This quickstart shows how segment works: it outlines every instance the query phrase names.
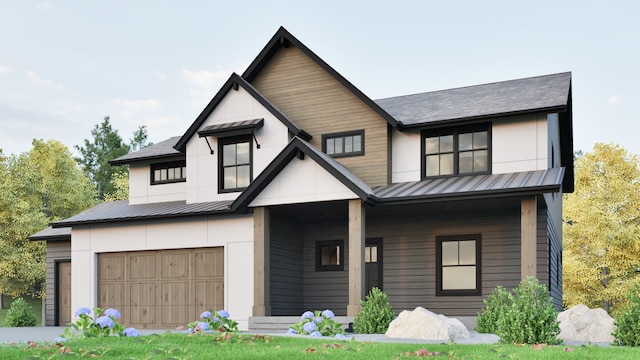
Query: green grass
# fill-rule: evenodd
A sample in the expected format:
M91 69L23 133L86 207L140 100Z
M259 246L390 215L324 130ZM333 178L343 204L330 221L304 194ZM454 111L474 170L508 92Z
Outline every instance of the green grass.
M42 299L34 298L30 296L23 296L23 298L31 307L35 316L37 321L36 326L41 326L42 320ZM2 295L4 308L0 310L0 327L5 327L4 320L12 302L15 300L7 295Z
M178 360L191 359L365 359L407 359L429 357L440 357L444 359L633 359L640 358L640 348L583 346L578 347L560 346L519 346L502 344L490 345L422 344L377 343L293 337L278 337L243 334L226 335L220 334L199 334L190 336L179 334L165 334L131 338L112 337L69 340L63 344L0 345L0 359L52 359L74 357L113 359L174 359Z

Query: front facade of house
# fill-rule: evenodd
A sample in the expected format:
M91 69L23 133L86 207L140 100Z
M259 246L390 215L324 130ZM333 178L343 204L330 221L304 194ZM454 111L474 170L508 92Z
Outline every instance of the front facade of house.
M515 287L525 276L534 276L549 287L557 307L561 307L561 194L573 190L571 91L571 74L564 73L378 100L369 99L282 27L242 75L233 74L184 134L112 161L112 165L130 165L130 200L106 203L55 224L31 239L48 241L46 325L68 323L72 310L82 306L114 307L122 311L124 324L141 328L174 328L196 319L202 311L225 309L246 329L252 316L296 316L306 310L331 308L337 315L354 316L370 287L379 286L387 295L396 312L421 306L449 316L474 316L482 307L482 301L495 286Z

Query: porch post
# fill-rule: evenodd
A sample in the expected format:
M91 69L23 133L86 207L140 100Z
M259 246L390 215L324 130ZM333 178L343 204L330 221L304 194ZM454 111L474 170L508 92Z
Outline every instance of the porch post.
M529 196L521 198L521 279L528 277L537 277L537 271L536 267L537 257L537 198L534 196Z
M355 316L360 310L360 302L364 295L365 270L364 265L365 235L365 209L363 204L359 198L354 200L349 200L349 237L348 242L349 254L348 258L349 262L348 266L349 272L349 302L347 308L347 316Z
M270 216L269 209L265 207L256 207L253 212L254 222L254 257L253 261L254 269L254 287L253 316L268 316L271 314L270 301Z

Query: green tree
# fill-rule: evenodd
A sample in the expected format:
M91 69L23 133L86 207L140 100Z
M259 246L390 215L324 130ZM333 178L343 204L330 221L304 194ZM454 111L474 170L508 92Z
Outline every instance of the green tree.
M592 152L585 153L575 161L575 177L576 185L574 193L565 195L564 201L563 242L563 293L565 306L572 306L581 303L591 307L601 307L612 314L626 305L625 296L634 285L640 281L637 271L640 267L640 165L639 158L617 145L609 144L596 144Z
M79 151L82 156L74 159L80 164L87 175L95 184L98 194L98 199L102 200L109 199L113 200L114 194L121 194L122 190L115 187L125 173L128 180L128 166L124 165L118 166L110 166L109 161L151 145L153 143L148 142L148 136L146 126L140 126L133 134L132 138L128 144L123 141L117 130L113 128L110 122L110 118L106 116L102 123L95 126L91 133L93 137L92 142L85 138L83 147L76 145L75 148ZM116 195L117 199L120 199L120 195ZM128 188L127 194L124 199L128 198Z
M20 155L0 158L0 292L15 297L25 293L33 293L39 296L43 294L43 286L45 278L45 243L27 240L28 236L45 228L50 222L71 216L95 204L95 191L90 181L77 166L69 150L61 142L34 140L32 149L28 152Z
M113 191L104 195L104 200L107 201L125 200L129 198L129 176L128 172L123 172L121 173L117 173L112 175L111 183Z

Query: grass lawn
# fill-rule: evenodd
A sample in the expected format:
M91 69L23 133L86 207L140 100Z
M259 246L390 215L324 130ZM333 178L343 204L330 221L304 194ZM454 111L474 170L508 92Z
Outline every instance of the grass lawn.
M63 357L78 357L112 359L298 359L407 359L429 357L441 357L446 359L640 359L640 348L582 346L578 347L560 346L518 346L502 344L490 345L422 344L377 343L293 337L278 337L243 334L226 335L217 333L191 335L173 334L153 335L136 338L125 338L113 337L70 340L63 344L48 344L6 345L0 346L0 358L4 360L11 359L55 359Z
M23 298L31 307L36 318L37 323L36 326L41 326L42 318L42 299L34 298L30 296L24 296ZM0 310L0 327L4 327L4 321L7 312L10 306L14 299L6 295L2 295L3 297L3 302L4 308Z

